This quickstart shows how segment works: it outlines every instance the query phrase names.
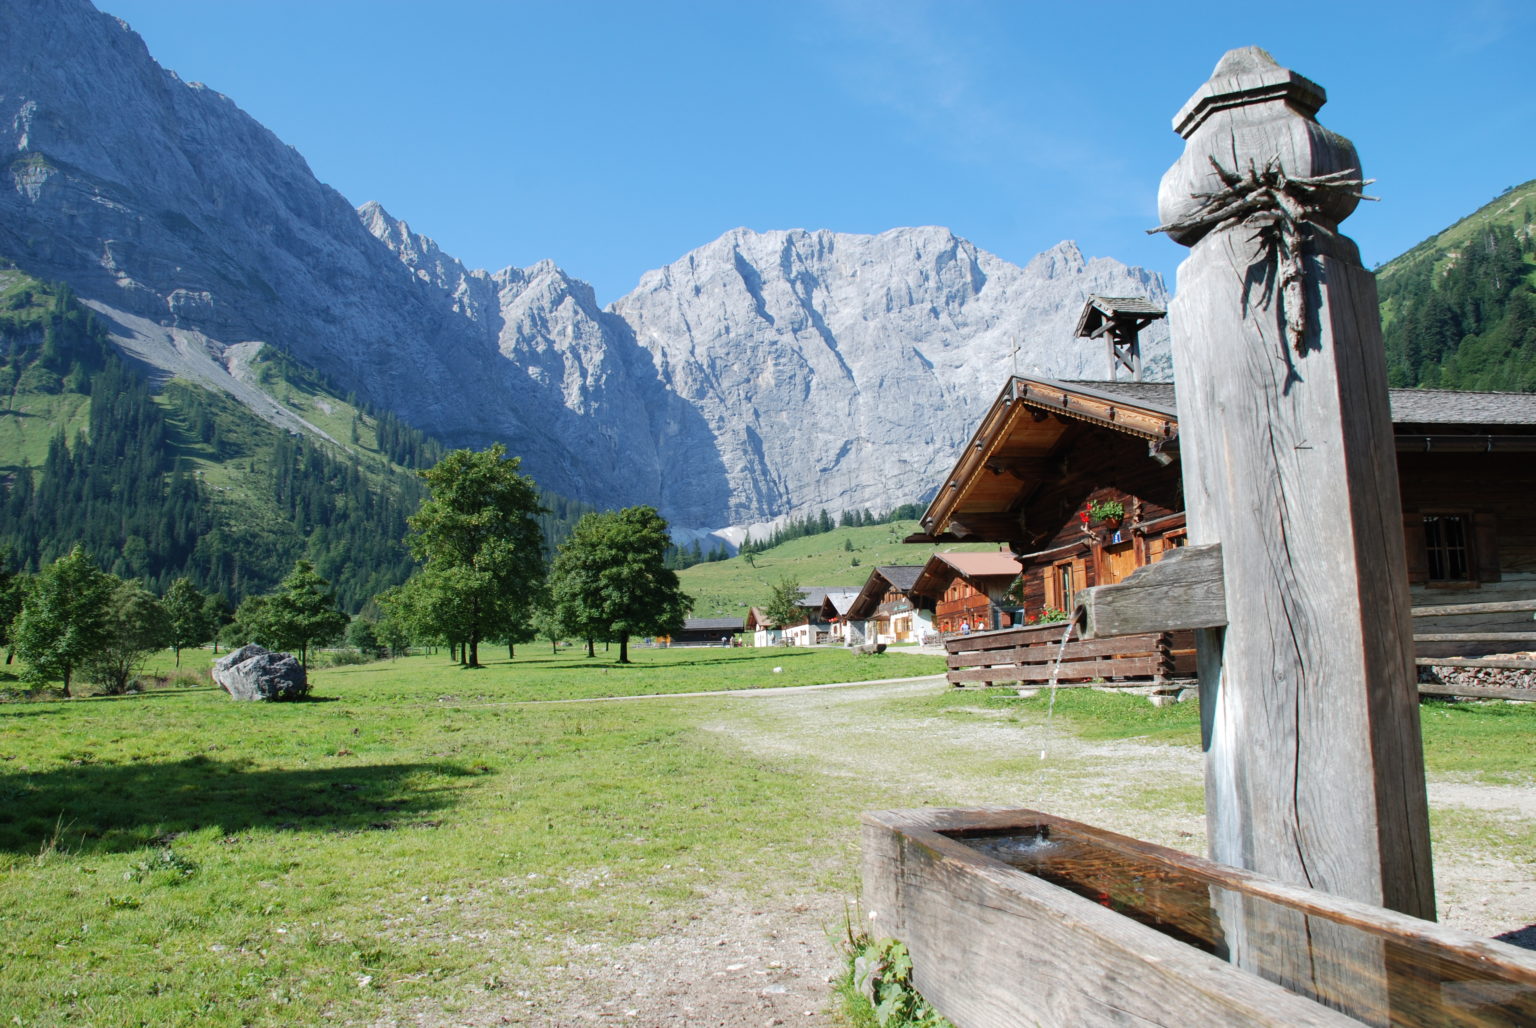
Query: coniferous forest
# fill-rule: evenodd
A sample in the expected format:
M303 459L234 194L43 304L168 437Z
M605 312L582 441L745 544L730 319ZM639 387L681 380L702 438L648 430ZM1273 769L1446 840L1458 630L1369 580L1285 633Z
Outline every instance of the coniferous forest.
M1383 331L1392 386L1467 390L1536 391L1536 245L1531 229L1536 216L1536 182L1511 190L1453 228L1418 246L1382 269L1378 281L1384 314Z
M442 457L443 447L387 412L376 412L352 399L349 448L267 424L225 395L179 380L155 386L141 369L120 356L97 319L64 288L30 281L0 301L0 415L21 422L51 422L46 450L31 461L23 451L0 464L0 546L21 569L36 571L80 545L99 567L121 578L139 580L158 592L183 575L229 604L273 588L298 559L308 559L334 586L340 605L355 612L379 592L405 581L415 566L404 544L406 521L427 493L416 472ZM590 507L545 493L539 523L549 552ZM262 373L285 377L312 389L324 386L317 376L273 351ZM43 424L26 424L34 440Z

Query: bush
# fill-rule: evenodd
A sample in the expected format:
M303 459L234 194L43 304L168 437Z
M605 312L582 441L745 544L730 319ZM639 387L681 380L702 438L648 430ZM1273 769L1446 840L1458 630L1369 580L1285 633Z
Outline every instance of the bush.
M325 658L328 666L332 667L364 664L372 662L377 658L371 654L354 649L339 649L325 652Z

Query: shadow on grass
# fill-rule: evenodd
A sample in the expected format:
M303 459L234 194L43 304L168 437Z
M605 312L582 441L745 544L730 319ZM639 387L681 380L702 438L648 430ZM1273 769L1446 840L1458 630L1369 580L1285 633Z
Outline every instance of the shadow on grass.
M322 832L352 832L420 826L437 827L429 815L454 803L454 788L447 780L479 774L479 770L446 763L350 766L315 770L250 769L246 762L213 760L200 755L172 763L87 764L38 773L15 772L0 776L0 852L33 853L58 833L58 846L71 852L121 852L168 841L178 834L216 826L225 836L250 829Z

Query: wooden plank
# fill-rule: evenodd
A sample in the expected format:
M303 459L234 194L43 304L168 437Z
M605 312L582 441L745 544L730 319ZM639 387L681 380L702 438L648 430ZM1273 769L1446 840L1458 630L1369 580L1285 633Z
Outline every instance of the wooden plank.
M1414 662L1417 666L1479 668L1518 670L1536 670L1536 660L1516 658L1464 658L1442 657L1417 657Z
M1482 603L1437 605L1412 607L1411 613L1414 618L1435 616L1480 614L1529 611L1536 612L1536 599L1505 601Z
M1155 656L1127 658L1110 658L1083 661L1063 666L1057 678L1064 680L1157 675L1163 670L1163 663ZM953 669L946 674L951 683L980 681L1033 682L1048 681L1053 673L1052 666L1036 665L1003 665L994 667Z
M1526 688L1482 686L1463 686L1427 683L1419 683L1418 690L1420 695L1445 696L1467 696L1476 698L1501 699L1529 702L1536 702L1536 689Z
M1141 635L1069 643L1064 652L1060 646L1020 648L1003 648L951 654L947 659L951 667L985 664L1014 664L1054 663L1061 652L1063 665L1088 658L1119 655L1140 655L1159 651L1160 635Z
M1219 626L1227 623L1220 543L1178 548L1156 563L1138 569L1122 582L1080 590L1073 599L1080 619L1080 637L1084 639Z
M1102 907L1089 900L986 857L954 839L912 826L897 830L866 813L863 831L864 904L875 935L902 939L912 956L914 984L943 1015L964 1028L1015 1028L1022 1024L1065 1026L1109 1024L1173 1025L1212 1024L1343 1026L1357 1022Z
M1456 986L1490 984L1519 1022L1536 988L1536 954L1405 915L1311 890L1030 810L940 810L867 812L863 817L865 906L874 934L903 940L913 957L915 984L942 1013L965 1028L999 1028L1016 1025L1143 1024L1355 1024L1360 1022L1259 978L1201 960L1206 954L1132 921L1089 900L979 853L954 835L996 834L1045 825L1053 839L1081 839L1152 868L1152 881L1169 873L1207 884L1212 893L1275 904L1296 915L1301 944L1276 947L1312 953L1318 965L1305 974L1316 984L1357 978L1360 965L1329 969L1327 956L1370 957L1373 938L1386 953L1442 976L1445 984L1407 974L1394 988L1412 993L1414 1023L1477 1023L1456 1019ZM1373 1023L1387 1023L1388 1010L1358 1010L1361 999L1374 1000L1370 985L1337 999ZM1347 930L1353 939L1325 956L1314 942ZM1395 994L1390 1013L1403 1000Z
M1536 631L1531 632L1494 632L1472 633L1416 633L1413 637L1415 643L1464 641L1504 643L1525 642L1536 643Z

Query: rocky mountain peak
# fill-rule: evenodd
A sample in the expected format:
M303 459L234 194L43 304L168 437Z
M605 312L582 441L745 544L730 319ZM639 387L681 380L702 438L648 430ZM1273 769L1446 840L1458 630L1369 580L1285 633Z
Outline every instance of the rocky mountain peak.
M9 146L12 189L0 190L0 255L47 279L66 281L101 314L124 349L169 373L224 389L279 425L311 430L237 370L261 344L281 348L346 389L456 446L505 441L544 487L600 505L656 504L685 533L856 506L878 509L922 498L931 490L1008 368L1087 378L1101 370L1102 351L1070 336L1088 294L1166 296L1157 276L1059 244L1019 268L934 225L871 234L737 228L641 278L635 291L601 310L590 286L548 261L489 273L467 267L376 202L355 207L314 177L303 158L224 96L160 68L131 29L80 0L13 0L0 46L0 146ZM1167 365L1166 331L1157 325L1144 342L1150 368Z

